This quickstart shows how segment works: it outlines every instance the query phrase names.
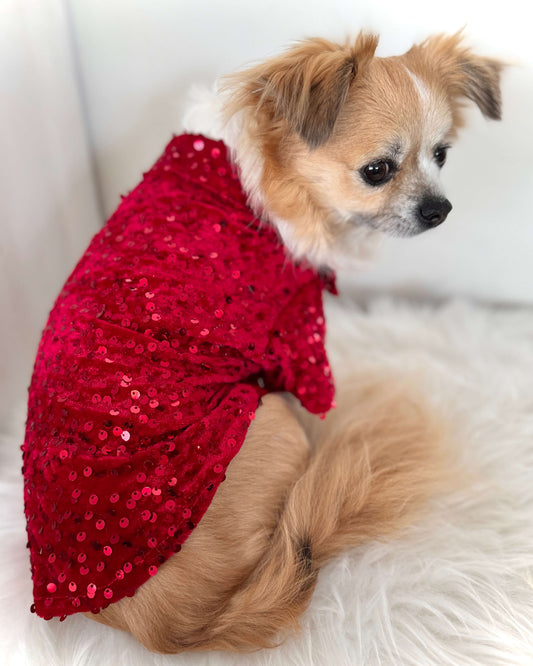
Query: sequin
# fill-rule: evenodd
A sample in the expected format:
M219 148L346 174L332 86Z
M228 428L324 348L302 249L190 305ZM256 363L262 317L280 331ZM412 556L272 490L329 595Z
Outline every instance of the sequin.
M176 137L139 187L123 199L119 209L93 241L57 299L43 335L30 388L28 420L24 450L26 510L36 612L44 618L98 610L134 592L167 559L175 553L201 519L224 476L228 464L238 452L262 394L271 391L290 391L313 413L328 411L334 387L323 344L324 332L321 292L329 282L304 264L294 263L287 257L272 227L254 218L222 143L199 137Z

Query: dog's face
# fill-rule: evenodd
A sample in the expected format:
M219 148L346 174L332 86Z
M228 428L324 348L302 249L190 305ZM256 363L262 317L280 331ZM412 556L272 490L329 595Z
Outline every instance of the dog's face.
M453 116L445 95L406 66L402 60L373 59L358 80L354 81L329 139L314 149L309 150L294 166L314 185L323 205L333 207L348 225L367 225L374 229L393 235L409 236L422 232L443 222L451 208L439 184L440 173L453 137Z
M373 57L378 40L375 36L360 35L354 44L342 46L321 40L308 40L287 53L234 78L233 110L246 110L248 136L259 145L263 161L260 183L260 204L274 218L293 253L310 255L322 264L331 249L345 245L350 232L369 229L397 236L412 236L443 223L451 208L439 182L440 172L446 160L448 150L462 121L461 106L468 98L476 103L486 117L500 118L499 76L502 64L490 59L477 57L460 45L460 36L431 38L400 57L382 58Z

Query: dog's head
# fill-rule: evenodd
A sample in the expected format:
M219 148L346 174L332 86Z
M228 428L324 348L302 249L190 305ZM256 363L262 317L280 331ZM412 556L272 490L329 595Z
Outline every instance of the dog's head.
M462 45L460 35L432 37L398 57L381 58L373 56L379 38L361 33L354 43L339 45L320 39L305 40L282 55L229 78L228 114L241 117L243 132L235 151L253 202L277 224L286 243L296 256L305 255L317 264L328 263L332 253L345 246L350 235L374 230L397 236L411 236L441 224L452 208L439 183L439 173L446 160L447 152L463 121L461 108L468 99L476 104L487 118L500 119L501 107L499 81L502 65L498 61L477 56Z

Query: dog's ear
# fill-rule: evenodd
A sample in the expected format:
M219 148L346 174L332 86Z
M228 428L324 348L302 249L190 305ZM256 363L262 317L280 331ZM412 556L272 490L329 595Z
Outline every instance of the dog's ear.
M324 143L331 134L341 108L346 99L351 84L358 73L373 56L379 39L373 35L360 34L354 44L340 45L318 38L303 41L285 53L230 78L230 87L237 91L237 104L230 102L230 106L256 106L257 110L268 114L271 122L276 123L285 121L290 129L298 133L309 146L314 148Z
M501 120L501 107L500 74L505 64L495 59L475 55L470 49L462 45L462 32L450 36L438 35L429 38L419 46L413 47L412 52L426 62L446 86L449 96L453 99L467 98L477 105L485 117L497 120Z
M362 66L373 56L377 45L377 37L360 35L355 44L342 46L320 39L308 40L295 47L275 62L268 63L259 83L262 90L261 103L273 104L274 120L282 118L312 147L317 147L326 141L331 134L341 108L345 101L351 84Z
M461 91L463 95L474 102L480 109L484 116L496 120L501 120L501 108L500 73L504 65L495 60L487 58L474 57L466 58L461 62L461 67L463 71L463 80L461 86Z

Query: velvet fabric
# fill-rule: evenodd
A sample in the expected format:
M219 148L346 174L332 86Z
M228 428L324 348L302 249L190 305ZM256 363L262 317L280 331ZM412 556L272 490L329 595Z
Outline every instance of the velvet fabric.
M174 138L138 187L125 197L104 228L96 235L66 283L51 312L38 351L31 383L25 442L23 446L26 514L36 613L45 618L99 610L133 592L171 555L177 552L205 513L233 457L238 453L262 396L269 391L290 391L313 413L324 413L332 406L334 387L324 345L323 288L334 290L333 278L289 259L274 229L251 211L224 144L199 136L185 135Z

